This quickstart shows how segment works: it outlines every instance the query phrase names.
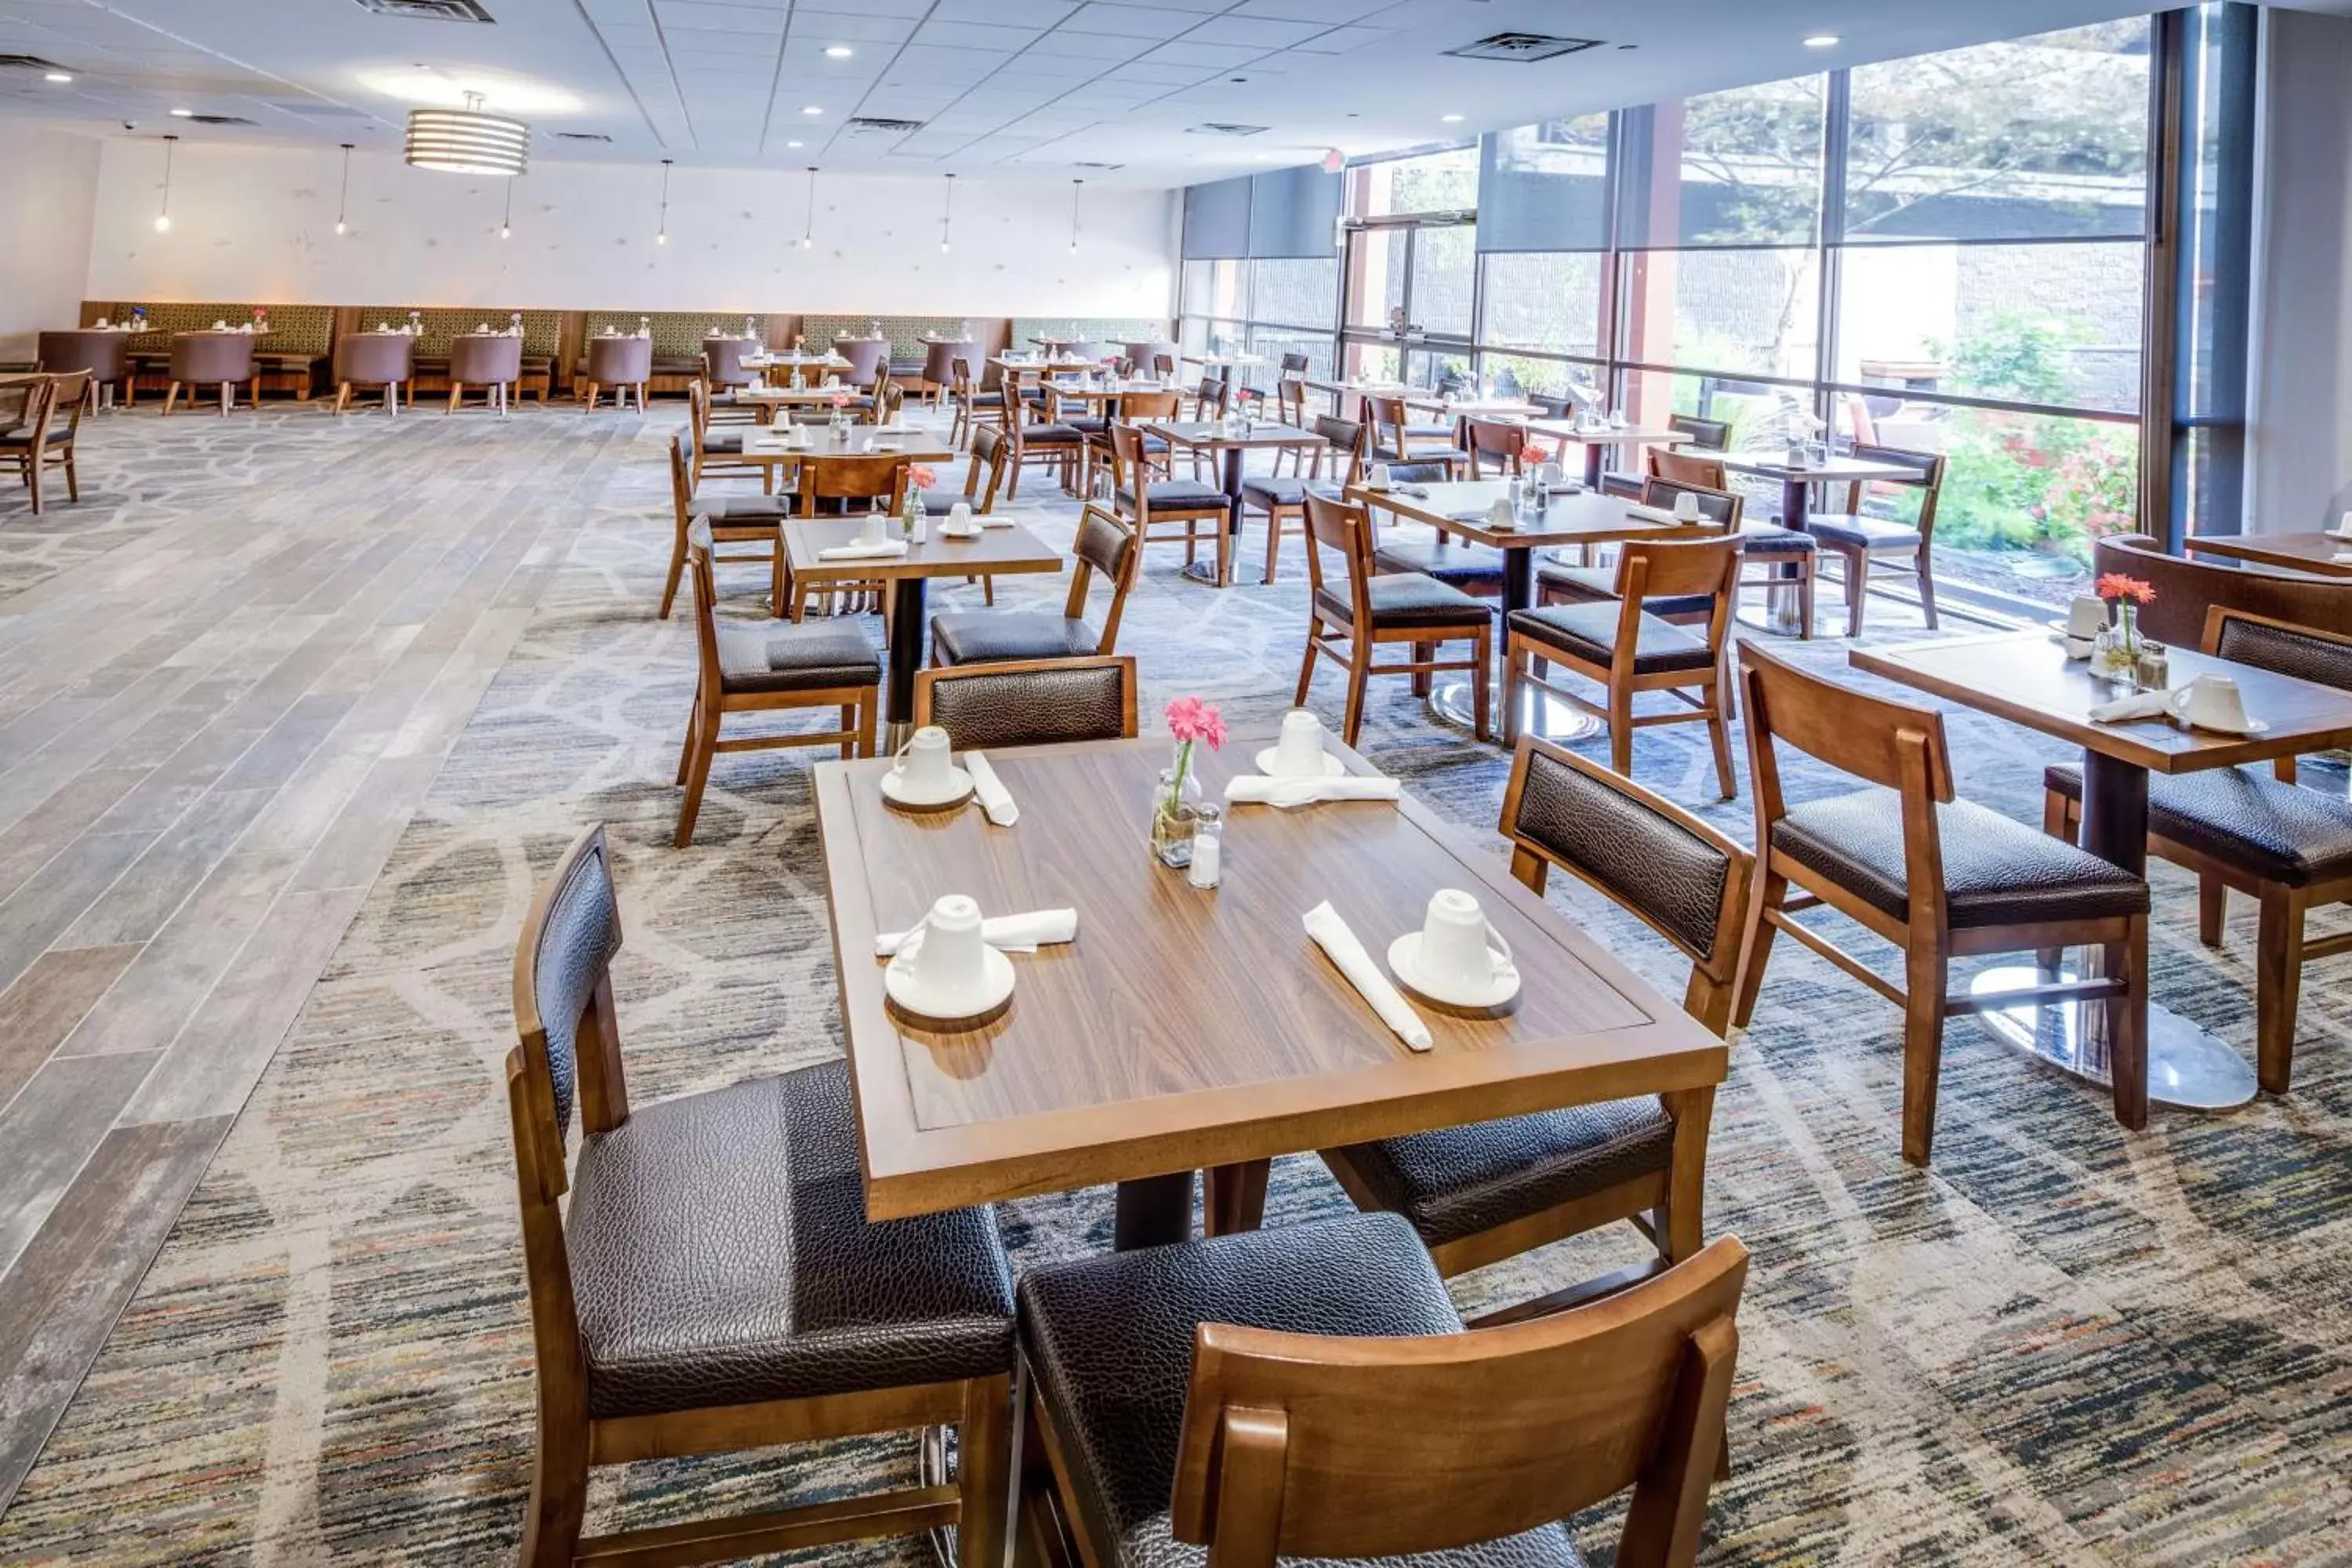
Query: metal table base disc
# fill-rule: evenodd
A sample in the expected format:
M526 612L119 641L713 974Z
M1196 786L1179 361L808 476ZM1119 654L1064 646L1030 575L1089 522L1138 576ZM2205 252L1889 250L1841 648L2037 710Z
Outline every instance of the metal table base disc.
M2196 1110L2229 1110L2252 1102L2258 1089L2253 1068L2242 1054L2179 1016L2152 1003L2148 1009L2147 1082L2151 1103ZM2111 1084L2105 1002L2061 1002L2036 1005L2030 1003L1978 1016L1993 1037L2077 1078L2104 1086ZM1969 987L1975 996L2051 983L2048 973L2029 965L1990 969L1977 975ZM2074 971L2061 971L2056 978L2069 982L2080 977Z

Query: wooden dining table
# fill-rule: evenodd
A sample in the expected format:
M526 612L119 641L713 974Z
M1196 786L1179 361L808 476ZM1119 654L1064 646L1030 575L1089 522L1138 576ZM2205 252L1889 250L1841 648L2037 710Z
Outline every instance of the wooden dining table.
M2169 678L2176 689L2210 673L2237 680L2249 715L2269 726L2266 734L2242 737L2213 733L2161 717L2113 725L2092 721L2090 711L2120 695L2083 660L2070 660L2055 634L2037 629L1850 650L1853 667L2082 747L2084 770L2082 845L2137 877L2147 874L2150 774L2180 774L2263 762L2352 744L2352 692L2181 648L2168 650ZM2250 1102L2257 1090L2254 1070L2243 1055L2183 1016L2150 1003L2147 1071L2151 1101L2198 1109L2226 1109ZM2031 1004L1979 1016L1997 1037L2084 1079L2108 1083L2105 1004ZM1971 983L1979 994L2039 984L2035 970L1987 971ZM2093 948L2083 954L2084 977L2095 976L2101 953Z
M1169 742L1148 739L998 751L989 760L1022 812L1017 826L994 827L976 807L916 817L886 805L877 784L888 762L820 763L814 776L846 1048L854 1083L867 1216L878 1220L1117 1183L1116 1246L1127 1249L1187 1238L1196 1171L1209 1171L1211 1233L1255 1226L1271 1158L1529 1112L1657 1094L1676 1116L1673 1193L1698 1199L1714 1091L1727 1073L1726 1045L1507 871L1505 860L1412 801L1328 804L1291 811L1244 805L1228 812L1223 885L1203 892L1150 858L1144 824ZM1303 916L1328 900L1375 958L1421 923L1429 897L1446 887L1472 890L1517 956L1525 988L1502 1016L1454 1014L1416 1003L1434 1047L1416 1054L1397 1037L1304 931ZM971 896L986 914L1075 908L1076 940L1013 957L1017 984L1006 1010L978 1027L931 1028L886 1000L876 933L910 929L946 894ZM1205 753L1202 773L1212 799L1271 737Z
M1376 521L1382 512L1501 552L1504 571L1500 612L1507 636L1511 613L1534 605L1537 551L1644 540L1692 540L1718 537L1725 530L1713 522L1685 524L1639 515L1630 501L1592 489L1551 495L1539 523L1531 517L1505 531L1487 521L1493 504L1509 495L1507 479L1433 482L1377 489L1363 482L1347 488L1346 498L1371 510ZM1546 703L1524 716L1523 728L1554 740L1572 742L1598 731L1600 721L1563 704ZM1456 725L1476 728L1472 684L1462 680L1435 686L1429 700L1431 710ZM1508 682L1495 681L1497 722Z
M1691 438L1686 433L1668 427L1593 426L1565 418L1534 417L1510 420L1529 434L1560 443L1580 445L1584 454L1584 483L1591 489L1599 489L1606 474L1608 453L1651 446L1674 447L1687 443Z
M2181 542L2189 552L2328 576L2352 577L2352 535L2322 531L2247 535L2190 535Z
M827 561L823 552L857 542L864 525L860 519L804 518L786 521L781 530L789 580L814 584L887 583L891 594L885 687L885 751L894 755L912 726L916 678L922 666L928 627L928 582L940 577L959 579L980 575L1059 574L1065 563L1060 552L1021 524L985 526L975 535L961 539L942 538L938 519L929 522L928 539L898 556ZM774 614L785 615L791 596L780 595Z
M1781 484L1783 490L1782 527L1802 531L1811 513L1812 487L1888 481L1918 482L1918 468L1832 454L1822 463L1790 464L1783 453L1727 452L1713 454L1728 471L1751 475Z
M1167 440L1172 449L1180 447L1217 459L1228 511L1227 532L1237 542L1244 512L1243 489L1245 456L1252 450L1321 451L1329 446L1325 437L1313 429L1246 415L1229 420L1191 421L1147 421L1139 426L1146 433ZM1196 563L1184 569L1188 577L1221 586L1213 563Z

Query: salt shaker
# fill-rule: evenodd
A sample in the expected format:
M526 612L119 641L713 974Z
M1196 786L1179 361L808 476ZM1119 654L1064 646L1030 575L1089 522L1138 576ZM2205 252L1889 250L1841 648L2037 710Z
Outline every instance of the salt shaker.
M1187 875L1189 885L1199 889L1213 889L1220 885L1222 871L1222 846L1223 828L1221 808L1213 804L1203 804L1197 807L1191 858Z
M2165 644L2142 638L2138 652L2136 671L2136 683L2141 690L2163 692L2169 690L2168 651Z

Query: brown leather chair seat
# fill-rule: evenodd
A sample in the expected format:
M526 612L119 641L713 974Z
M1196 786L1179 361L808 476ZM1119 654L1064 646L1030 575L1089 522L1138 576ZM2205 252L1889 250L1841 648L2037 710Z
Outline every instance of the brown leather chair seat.
M1198 1325L1212 1322L1301 1333L1402 1338L1459 1333L1462 1320L1412 1228L1395 1215L1374 1214L1233 1235L1197 1244L1117 1253L1032 1269L1020 1280L1018 1308L1022 1347L1066 1461L1073 1501L1097 1540L1118 1542L1115 1568L1198 1568L1207 1552L1172 1541L1169 1511ZM1364 1568L1582 1568L1583 1561L1557 1524L1494 1542L1407 1557L1368 1560Z
M1084 437L1080 431L1067 424L1055 423L1052 424L1024 424L1019 431L1024 446L1052 446L1082 444Z
M776 692L821 689L879 682L882 662L861 631L845 621L801 623L719 623L716 629L722 686L729 692Z
M1185 479L1167 479L1150 480L1148 489L1149 499L1154 510L1224 504L1228 499L1223 489L1213 484ZM1137 504L1134 488L1131 484L1118 488L1116 500L1125 512L1131 514Z
M1364 584L1375 627L1425 626L1437 627L1475 626L1491 621L1490 607L1457 588L1418 574L1392 574L1370 576ZM1328 586L1316 590L1318 605L1331 615L1344 619L1353 615L1348 597Z
M1566 605L1517 611L1509 618L1509 630L1603 666L1611 664L1620 624L1620 608L1613 597L1603 603ZM1673 670L1709 668L1714 661L1706 639L1663 619L1654 611L1645 610L1639 622L1634 673L1645 675Z
M1898 522L1864 516L1836 514L1811 514L1808 516L1806 531L1817 540L1869 549L1898 549L1917 546L1922 537L1916 529Z
M2149 807L2151 834L2273 881L2299 888L2352 874L2352 804L2341 797L2286 784L2242 768L2150 777ZM2045 786L2076 802L2082 798L2082 773L2079 765L2065 764L2045 770Z
M935 616L930 626L936 661L947 666L1027 659L1088 657L1097 653L1101 632L1085 620L1041 612L988 612Z
M797 515L797 497L793 493L768 494L706 494L698 492L689 501L689 515L724 523L739 523L773 520L779 522Z
M1740 531L1743 556L1750 560L1772 558L1782 559L1817 554L1817 543L1808 533L1772 524L1754 523L1743 525Z
M1344 1151L1351 1169L1363 1180L1381 1207L1404 1215L1428 1247L1435 1247L1670 1168L1675 1126L1654 1097L1577 1107L1350 1146Z
M845 1064L837 1060L698 1095L634 1108L621 1127L586 1139L578 1158L565 1228L594 1419L937 1383L1000 1373L1011 1363L1013 1300L1009 1270L992 1212L984 1207L870 1225L866 1217ZM768 1152L766 1163L745 1161L747 1152Z
M1258 475L1244 479L1242 489L1245 500L1259 510L1278 506L1295 510L1303 506L1307 494L1318 494L1332 500L1343 499L1343 486L1331 480L1311 479L1296 476L1276 476Z
M1434 539L1401 539L1381 545L1373 555L1376 567L1384 574L1417 573L1467 592L1490 597L1500 595L1505 579L1505 563L1501 552L1481 546L1443 544Z
M1955 801L1937 806L1947 889L1948 925L1954 929L2123 917L2147 913L2151 905L2146 882L2094 854L1969 802ZM1790 807L1772 830L1771 846L1892 917L1905 918L1909 908L1900 800L1891 789L1874 787Z

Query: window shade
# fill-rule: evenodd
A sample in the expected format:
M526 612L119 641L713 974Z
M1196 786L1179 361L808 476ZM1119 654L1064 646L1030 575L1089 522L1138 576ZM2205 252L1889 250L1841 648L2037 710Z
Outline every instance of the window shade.
M1186 260L1241 258L1249 255L1253 181L1247 175L1185 188L1182 257Z
M1255 175L1251 183L1247 255L1261 258L1326 258L1335 255L1337 225L1343 206L1343 176L1312 164Z
M1477 248L1488 253L1605 250L1610 238L1608 115L1601 114L1488 133L1481 139L1477 205Z

